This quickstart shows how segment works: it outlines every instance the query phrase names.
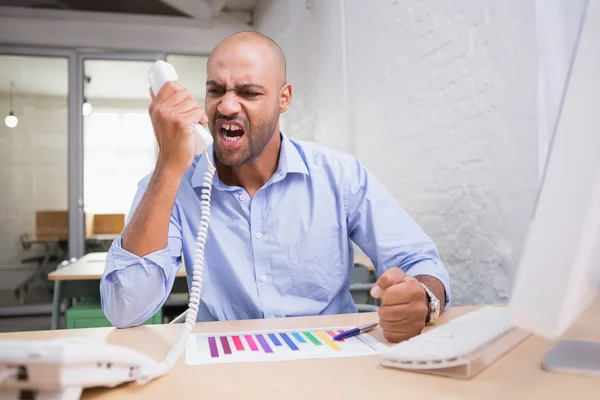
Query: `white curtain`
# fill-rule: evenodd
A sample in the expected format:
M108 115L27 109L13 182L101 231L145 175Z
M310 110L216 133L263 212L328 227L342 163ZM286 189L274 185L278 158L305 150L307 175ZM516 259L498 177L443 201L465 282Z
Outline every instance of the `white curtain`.
M538 120L540 145L539 164L539 177L543 175L547 157L558 116L574 53L587 6L589 0L536 0L536 24L538 55Z

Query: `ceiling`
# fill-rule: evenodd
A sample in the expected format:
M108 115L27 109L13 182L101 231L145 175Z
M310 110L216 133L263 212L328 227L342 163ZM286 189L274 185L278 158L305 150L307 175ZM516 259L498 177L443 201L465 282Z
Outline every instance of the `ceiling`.
M11 80L19 93L24 96L53 96L66 97L68 92L67 60L63 58L0 55L0 93L8 94ZM152 63L148 61L93 60L85 60L84 65L85 76L90 78L90 82L85 84L85 96L91 99L128 99L145 100L149 99L147 73ZM205 73L207 57L199 56L169 55L166 60L174 65L179 76L179 81L190 90L196 98L204 98L206 77Z
M30 8L43 9L83 11L108 12L130 14L154 15L171 16L186 16L186 14L164 2L159 0L144 0L143 2L138 0L0 0L0 5Z
M203 5L212 11L214 17L223 12L251 12L258 0L142 0L28 0L0 0L0 6L6 6L33 9L96 12L161 16L199 18L195 11L201 10Z

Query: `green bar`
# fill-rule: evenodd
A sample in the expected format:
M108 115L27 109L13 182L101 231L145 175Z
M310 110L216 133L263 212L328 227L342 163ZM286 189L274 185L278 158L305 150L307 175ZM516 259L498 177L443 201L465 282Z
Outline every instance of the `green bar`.
M322 345L322 343L314 336L309 332L303 332L306 337L310 340L316 345Z

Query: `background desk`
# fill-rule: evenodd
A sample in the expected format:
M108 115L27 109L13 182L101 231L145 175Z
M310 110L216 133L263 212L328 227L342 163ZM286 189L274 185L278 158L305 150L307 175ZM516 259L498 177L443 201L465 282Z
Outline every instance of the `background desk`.
M134 383L123 385L116 389L92 389L83 392L83 399L261 399L371 399L375 400L404 399L412 400L425 399L598 399L600 391L600 378L579 377L550 373L540 369L540 362L552 346L552 342L531 336L495 363L469 381L390 369L380 366L378 356L330 359L316 359L276 362L186 366L182 356L172 372L144 386ZM84 337L127 346L161 361L177 340L182 325L151 325L122 330L110 328L15 333L1 334L0 339L47 339L67 337ZM376 313L364 313L329 316L201 323L196 324L194 333L222 332L261 329L299 328L362 324L379 320ZM565 336L565 338L600 341L600 301L591 312L579 320ZM441 324L477 307L460 307L447 310L440 319ZM385 342L379 329L370 334Z
M48 279L54 282L53 304L51 329L58 329L59 323L62 300L66 298L91 297L100 298L99 283L104 270L107 253L88 253L78 260L54 271L48 274ZM188 293L187 281L186 277L185 268L182 266L178 272L173 286L172 293Z

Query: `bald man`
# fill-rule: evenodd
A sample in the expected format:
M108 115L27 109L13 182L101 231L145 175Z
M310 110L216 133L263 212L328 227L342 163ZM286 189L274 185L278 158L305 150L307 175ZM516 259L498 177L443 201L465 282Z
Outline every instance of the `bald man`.
M291 139L280 131L279 116L291 105L292 87L287 81L285 59L279 47L267 37L257 33L243 32L228 37L216 46L208 60L205 104L203 109L185 88L176 83L167 83L152 99L149 111L159 148L155 169L140 182L124 232L111 246L101 284L102 308L114 327L138 326L154 315L165 302L184 258L189 283L193 273L193 255L200 218L200 195L209 157L216 167L212 189L210 226L205 251L204 278L197 321L286 317L357 312L348 288L354 271L352 242L360 247L374 262L379 278L370 294L382 301L379 312L380 324L388 341L397 342L418 334L426 323L433 323L450 301L449 277L432 242L373 175L354 157L308 142ZM215 144L203 155L195 157L192 125L198 122L209 128Z

